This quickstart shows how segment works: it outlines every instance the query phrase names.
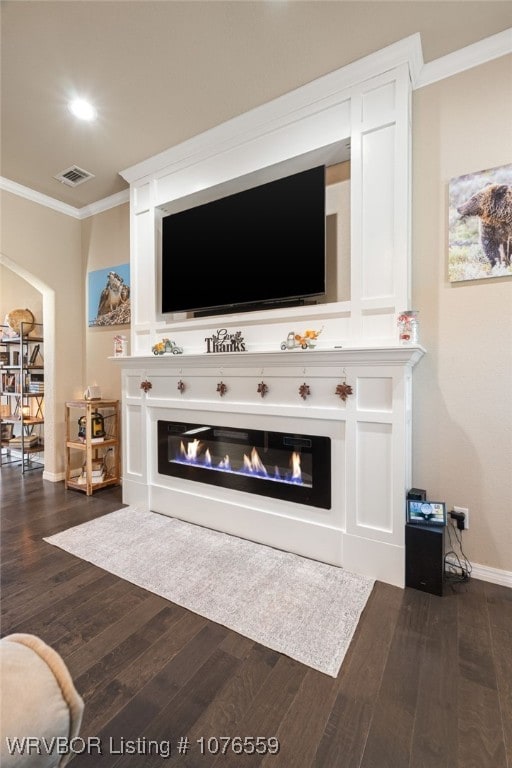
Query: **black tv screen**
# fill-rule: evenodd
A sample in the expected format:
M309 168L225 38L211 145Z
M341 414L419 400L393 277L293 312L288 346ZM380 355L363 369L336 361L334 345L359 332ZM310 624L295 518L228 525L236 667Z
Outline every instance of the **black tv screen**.
M325 294L325 166L314 168L164 217L162 221L162 237L161 304L163 313L209 310L244 311Z

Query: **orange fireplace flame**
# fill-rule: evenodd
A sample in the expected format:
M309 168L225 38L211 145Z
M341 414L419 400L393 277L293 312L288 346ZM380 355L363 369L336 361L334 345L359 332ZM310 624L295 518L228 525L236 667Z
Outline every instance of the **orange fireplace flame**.
M204 447L204 443L197 439L195 439L188 442L186 448L182 440L180 443L180 453L188 462L197 463L199 458L200 453ZM212 460L210 451L207 447L202 457L202 463L208 466L212 467Z
M188 463L200 464L211 468L213 464L210 449L206 447L205 443L197 439L186 442L180 440L180 452L182 459ZM291 473L282 471L275 465L273 479L287 482L302 483L301 457L299 452L291 452L290 460ZM241 471L261 477L268 478L269 474L266 467L260 458L257 449L253 446L250 456L243 454L243 467ZM230 457L227 453L215 467L229 472L234 471L231 465Z
M247 471L261 474L267 476L268 474L266 468L262 462L256 449L257 448L252 447L250 459L245 453L244 455L244 469Z
M292 480L296 481L300 481L302 478L301 467L300 454L296 452L293 452L291 457L292 469Z
M180 446L180 451L183 456L189 461L196 461L200 450L201 443L197 438L187 443L186 449L182 440Z

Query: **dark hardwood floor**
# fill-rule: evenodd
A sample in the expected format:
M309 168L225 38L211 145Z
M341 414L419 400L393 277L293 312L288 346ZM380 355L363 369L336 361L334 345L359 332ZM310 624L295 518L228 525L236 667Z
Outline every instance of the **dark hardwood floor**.
M178 765L190 768L231 768L240 766L277 768L512 768L512 590L476 580L454 587L443 598L376 583L337 679L328 677L105 572L42 541L44 537L122 507L120 488L103 489L91 497L43 480L38 470L22 477L16 467L4 466L1 471L1 635L22 631L39 635L62 655L86 704L81 737L97 737L89 742L91 754L75 755L70 766L114 767ZM277 737L279 754L236 754L239 742L230 742L225 755L220 737ZM188 753L177 754L180 737L189 738ZM169 742L172 748L169 760L163 755ZM156 740L161 752L157 755L150 739ZM261 750L266 742L253 742Z

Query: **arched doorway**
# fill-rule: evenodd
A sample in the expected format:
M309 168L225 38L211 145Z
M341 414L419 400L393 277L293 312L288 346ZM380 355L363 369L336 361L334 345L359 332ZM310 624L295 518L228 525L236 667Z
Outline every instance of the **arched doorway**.
M56 420L55 414L55 290L0 252L0 267L8 269L28 283L41 293L44 323L44 352L45 394L45 463L43 478L53 481L62 480L61 474L57 472L55 429Z

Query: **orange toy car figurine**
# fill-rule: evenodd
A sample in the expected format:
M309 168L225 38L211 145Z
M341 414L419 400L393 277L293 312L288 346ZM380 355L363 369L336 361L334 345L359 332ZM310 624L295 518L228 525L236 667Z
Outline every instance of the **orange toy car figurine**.
M320 331L310 330L306 330L303 335L297 334L293 331L289 333L286 340L281 343L281 349L284 350L298 348L305 349L311 349L315 347L315 342L323 329L318 330Z

